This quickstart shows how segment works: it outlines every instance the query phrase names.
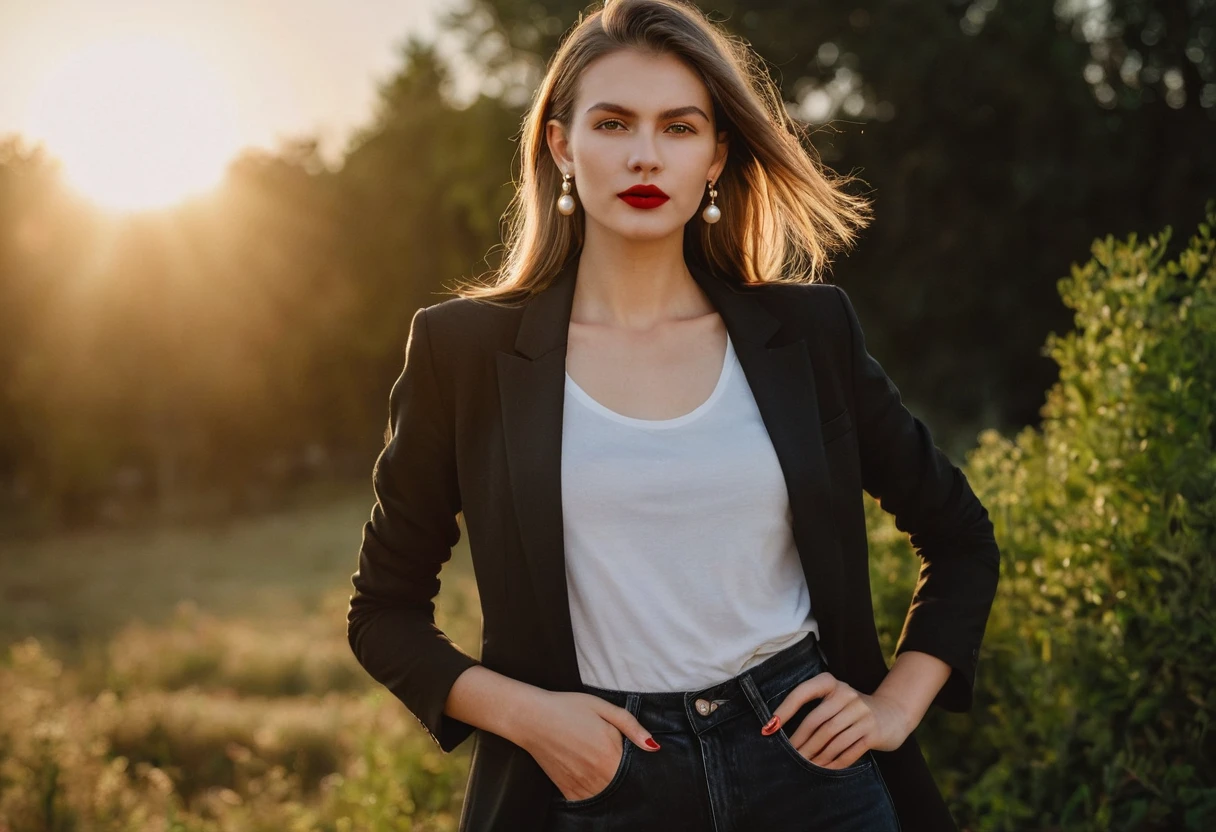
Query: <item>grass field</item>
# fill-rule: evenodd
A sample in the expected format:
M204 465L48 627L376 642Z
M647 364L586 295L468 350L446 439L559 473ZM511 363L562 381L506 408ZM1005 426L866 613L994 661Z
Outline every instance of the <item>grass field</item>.
M0 564L0 639L5 644L29 636L55 639L68 646L112 634L136 618L152 624L169 620L178 604L186 600L213 614L258 618L288 618L317 613L327 596L350 593L350 575L355 571L362 526L367 519L373 497L368 487L315 492L297 499L291 508L277 513L190 528L176 527L113 531L90 531L32 541L6 542ZM463 537L442 575L458 580L473 574Z
M6 647L0 667L0 831L87 830L250 830L443 830L456 828L471 744L443 755L402 705L358 666L345 639L345 612L362 529L371 505L370 487L311 496L278 513L208 526L93 532L6 544L0 567L0 635ZM444 571L436 623L475 656L480 620L471 566L463 539Z

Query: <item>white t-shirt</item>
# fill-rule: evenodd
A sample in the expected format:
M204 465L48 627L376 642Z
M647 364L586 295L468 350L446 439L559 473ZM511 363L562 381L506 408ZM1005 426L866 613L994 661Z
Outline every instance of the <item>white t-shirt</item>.
M565 552L570 610L582 682L598 687L634 691L682 691L699 689L735 676L818 628L792 532L790 509L784 476L730 338L714 392L698 408L671 420L645 420L624 416L601 405L566 375L561 465Z

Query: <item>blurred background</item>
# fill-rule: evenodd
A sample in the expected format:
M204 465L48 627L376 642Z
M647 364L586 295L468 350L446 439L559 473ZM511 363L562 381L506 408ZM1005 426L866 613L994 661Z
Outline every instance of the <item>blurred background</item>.
M412 717L355 664L345 640L345 606L388 410L413 310L450 297L449 288L498 265L502 215L518 178L519 121L558 39L590 6L556 0L295 0L184 2L0 2L0 830L455 829L471 743L446 756L422 737ZM1003 554L1001 594L988 630L972 714L929 713L918 737L962 827L970 829L1216 829L1216 732L1212 732L1216 516L1216 288L1211 239L1216 193L1216 4L1210 0L826 1L697 4L761 54L826 165L864 180L876 219L829 275L854 298L873 352L991 509ZM889 656L916 583L917 555L878 507L870 506L874 595ZM480 643L476 589L463 539L445 573L437 623L474 656Z

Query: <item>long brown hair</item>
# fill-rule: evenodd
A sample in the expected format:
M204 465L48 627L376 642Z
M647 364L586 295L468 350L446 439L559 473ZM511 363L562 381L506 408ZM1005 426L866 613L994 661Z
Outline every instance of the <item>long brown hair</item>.
M722 219L710 226L697 214L685 224L684 256L742 282L820 283L831 252L851 246L871 218L869 200L842 190L855 177L834 175L821 166L804 126L789 117L780 91L747 43L718 28L696 7L677 0L609 0L569 31L554 55L524 120L521 145L522 179L507 210L508 226L503 261L487 283L474 283L454 288L456 295L502 303L520 301L544 289L569 258L582 251L584 216L580 202L569 217L555 210L562 176L545 142L545 122L554 117L569 129L578 82L585 67L604 55L623 49L675 55L696 71L706 85L712 101L715 132L728 131L729 151L725 166L715 186Z

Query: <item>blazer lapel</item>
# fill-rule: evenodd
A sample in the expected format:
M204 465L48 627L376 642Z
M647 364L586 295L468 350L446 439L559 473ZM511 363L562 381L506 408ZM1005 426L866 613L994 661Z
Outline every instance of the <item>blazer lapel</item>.
M578 255L569 259L552 283L524 306L513 354L499 350L496 358L510 487L525 556L538 603L537 609L553 652L557 689L580 690L581 684L571 622L565 564L561 482L561 455L567 338L578 263ZM805 336L769 347L782 323L766 309L757 296L764 288L733 283L690 261L689 270L722 316L784 474L791 507L795 540L808 583L813 611L820 624L826 654L833 650L838 594L830 590L840 585L840 553L831 504L831 487L822 441L814 375Z
M549 639L557 690L580 691L580 680L570 615L565 568L561 481L561 447L565 388L566 348L578 256L570 258L550 286L529 300L523 311L514 349L521 355L499 351L496 358L510 488L523 548L537 603L536 612Z

